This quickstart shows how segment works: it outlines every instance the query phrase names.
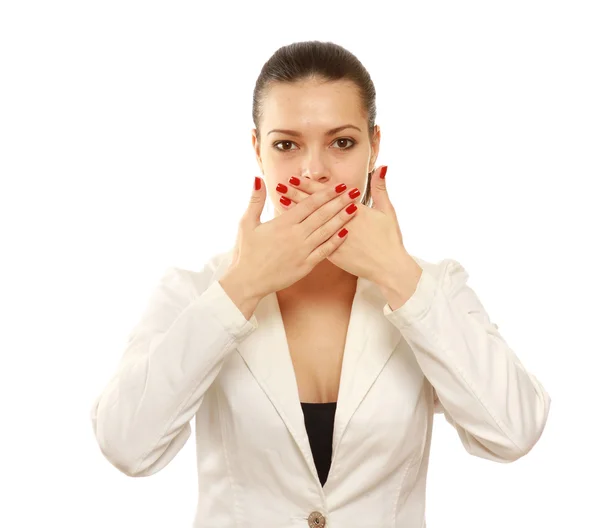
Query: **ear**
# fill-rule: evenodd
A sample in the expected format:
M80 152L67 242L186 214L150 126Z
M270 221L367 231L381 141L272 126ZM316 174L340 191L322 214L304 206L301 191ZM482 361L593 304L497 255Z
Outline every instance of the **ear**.
M252 129L252 146L255 152L256 159L259 166L261 170L261 172L264 176L264 172L262 164L261 154L260 147L260 143L257 138L257 131L254 127L254 129Z
M375 124L374 129L373 137L371 141L371 153L369 167L369 173L374 171L379 152L380 146L380 136L381 138L380 127Z

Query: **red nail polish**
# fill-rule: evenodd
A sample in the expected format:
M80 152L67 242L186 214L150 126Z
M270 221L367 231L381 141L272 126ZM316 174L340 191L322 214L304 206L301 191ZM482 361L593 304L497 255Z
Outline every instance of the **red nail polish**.
M343 228L338 234L339 237L342 238L348 233L348 230L345 228Z
M285 196L282 196L280 199L280 201L282 204L287 206L291 204L291 200Z
M347 188L345 184L343 182L335 187L336 192L338 193L342 192Z
M357 197L361 194L359 189L357 188L355 188L349 192L349 197L353 199Z
M255 182L254 186L255 190L260 190L261 186L261 179L259 177L255 177Z
M286 186L280 183L279 182L276 188L276 191L283 193L287 193L288 190Z
M348 214L350 214L354 213L357 209L357 208L356 204L352 203L345 209Z
M300 181L297 177L293 176L288 179L289 183L293 185L300 185Z
M383 179L384 179L387 171L388 166L384 166L381 171L380 174L380 178Z

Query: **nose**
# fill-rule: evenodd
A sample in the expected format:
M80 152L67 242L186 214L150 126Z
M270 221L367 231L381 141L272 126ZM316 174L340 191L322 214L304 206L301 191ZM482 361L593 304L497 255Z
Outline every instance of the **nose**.
M321 172L320 173L316 173L312 172L314 173L303 173L302 177L305 178L316 181L320 183L326 184L329 182L330 178L329 173L326 174Z
M303 168L301 171L301 177L313 180L324 184L328 183L331 178L331 172L328 167L326 163L313 157Z

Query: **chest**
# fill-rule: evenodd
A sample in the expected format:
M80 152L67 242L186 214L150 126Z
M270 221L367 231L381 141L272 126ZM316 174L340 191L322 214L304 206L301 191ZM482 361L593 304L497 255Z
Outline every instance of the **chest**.
M354 293L316 298L292 298L278 297L280 309L291 359L293 365L300 401L317 403L336 402L338 397L343 358Z

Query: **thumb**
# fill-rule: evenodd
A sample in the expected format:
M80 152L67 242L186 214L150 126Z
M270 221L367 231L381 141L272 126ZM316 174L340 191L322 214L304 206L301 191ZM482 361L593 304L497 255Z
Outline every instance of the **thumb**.
M373 202L373 207L371 208L387 213L394 213L394 208L390 200L387 190L386 182L384 178L387 171L387 166L382 166L373 172L371 180L371 194Z
M263 210L266 199L266 187L261 177L255 177L254 182L253 191L251 195L248 207L244 216L245 223L250 226L255 227L261 224L260 218Z

